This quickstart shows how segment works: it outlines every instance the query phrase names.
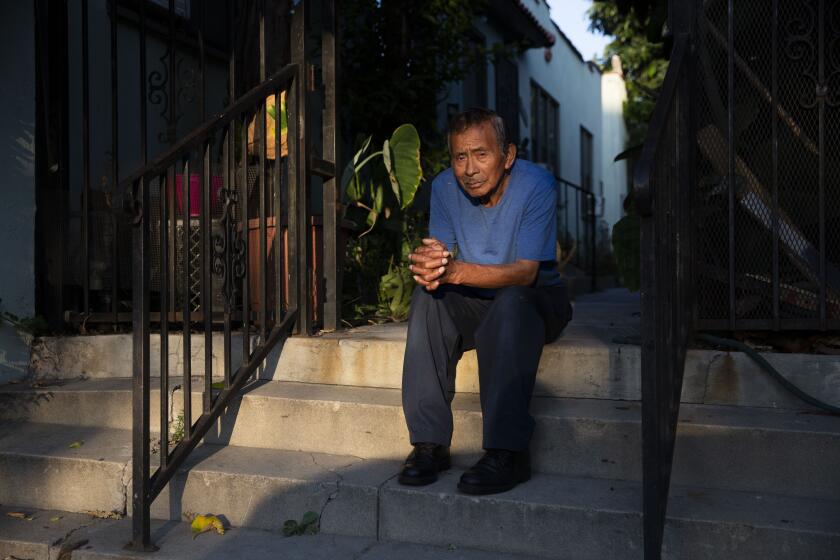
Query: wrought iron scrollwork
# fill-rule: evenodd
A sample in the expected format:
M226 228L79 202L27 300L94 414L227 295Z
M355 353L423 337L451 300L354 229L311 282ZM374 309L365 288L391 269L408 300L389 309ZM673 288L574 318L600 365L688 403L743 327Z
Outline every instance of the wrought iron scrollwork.
M833 108L840 107L840 3L834 2L830 8L829 21L829 35L831 38L827 46L828 60L830 71L826 79L826 83L828 87L828 105Z
M174 95L176 99L170 99L170 95L168 90L171 77L169 70L169 59L172 51L168 48L159 59L162 70L152 70L147 77L147 100L153 105L161 105L159 116L166 122L166 130L158 135L159 141L168 143L175 140L177 133L177 127L183 113L182 107L194 102L196 98L196 90L197 85L196 70L188 65L188 60L184 57L179 57L175 63L175 77L177 88Z
M799 95L799 105L805 109L816 109L822 102L833 108L840 105L840 54L840 4L834 3L826 8L825 0L805 0L795 5L803 12L788 21L784 27L787 32L785 54L790 61L802 63L801 76L811 85ZM831 31L827 40L819 30L826 28Z
M237 226L236 218L239 201L239 194L236 189L224 188L218 192L222 203L222 216L220 220L223 233L213 236L213 248L212 271L214 275L222 280L222 293L228 306L234 305L238 292L238 285L245 274L245 245L242 237L243 233Z

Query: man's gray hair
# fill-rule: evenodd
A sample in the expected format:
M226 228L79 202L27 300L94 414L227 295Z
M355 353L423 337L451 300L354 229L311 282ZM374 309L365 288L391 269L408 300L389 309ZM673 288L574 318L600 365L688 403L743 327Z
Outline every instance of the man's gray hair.
M502 154L507 154L508 142L506 129L504 121L496 112L485 108L471 108L455 115L449 122L449 129L447 135L447 145L451 154L451 135L457 133L461 133L472 127L486 123L490 123L494 131Z

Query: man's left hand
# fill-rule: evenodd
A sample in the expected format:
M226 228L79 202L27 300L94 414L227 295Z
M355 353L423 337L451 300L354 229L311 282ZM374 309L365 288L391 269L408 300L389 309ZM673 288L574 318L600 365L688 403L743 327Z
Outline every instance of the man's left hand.
M424 286L428 291L432 291L440 285L449 268L454 264L451 254L445 245L437 240L431 239L423 239L423 245L417 247L409 257L411 262L410 269L416 282Z

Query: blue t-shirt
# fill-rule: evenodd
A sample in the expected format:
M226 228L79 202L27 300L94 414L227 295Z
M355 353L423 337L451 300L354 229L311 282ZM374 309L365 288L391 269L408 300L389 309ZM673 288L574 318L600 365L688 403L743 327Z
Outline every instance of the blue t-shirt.
M555 178L543 168L526 160L517 160L511 170L508 185L499 202L493 207L485 207L476 199L469 196L458 183L451 168L440 173L432 182L429 234L453 249L456 242L458 249L457 260L479 264L508 264L520 259L540 261L540 270L536 285L554 285L562 283L556 267L557 195Z

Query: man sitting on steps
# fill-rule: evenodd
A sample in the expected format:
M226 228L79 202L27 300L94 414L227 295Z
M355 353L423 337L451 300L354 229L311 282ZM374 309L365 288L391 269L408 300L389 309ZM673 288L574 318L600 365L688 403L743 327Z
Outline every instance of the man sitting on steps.
M572 316L566 289L557 273L555 260L557 195L554 176L533 163L516 159L516 146L508 142L503 121L496 113L485 109L470 109L453 117L448 138L452 167L438 175L432 183L430 235L412 254L410 267L417 285L412 296L403 374L403 407L413 448L397 480L404 485L426 485L435 481L439 472L450 467L449 448L453 430L451 404L455 391L455 367L464 350L477 349L485 455L461 477L458 488L468 494L487 494L506 491L530 478L529 444L535 423L528 411L543 345L557 338Z

